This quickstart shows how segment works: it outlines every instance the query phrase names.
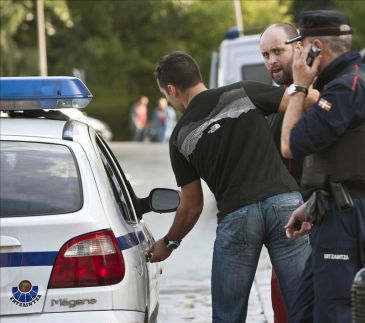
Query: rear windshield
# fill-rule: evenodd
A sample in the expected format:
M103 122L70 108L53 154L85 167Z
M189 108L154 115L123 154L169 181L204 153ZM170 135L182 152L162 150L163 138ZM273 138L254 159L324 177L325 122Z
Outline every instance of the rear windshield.
M30 142L0 141L0 154L1 158L0 171L0 217L32 216L37 215L68 213L79 210L82 206L82 193L81 184L78 171L75 160L71 151L68 147L61 145Z

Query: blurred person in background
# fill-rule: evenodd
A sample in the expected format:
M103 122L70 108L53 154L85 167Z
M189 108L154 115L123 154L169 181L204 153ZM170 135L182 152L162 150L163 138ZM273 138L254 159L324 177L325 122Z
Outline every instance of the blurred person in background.
M142 96L132 107L130 113L130 122L132 134L132 140L134 141L138 141L140 142L144 140L146 127L147 126L148 116L148 112L147 108L149 101L147 97L146 96Z
M168 101L164 98L159 98L157 107L153 110L153 126L155 134L155 140L159 142L168 142L170 138L172 131L176 124L176 115L175 111L172 107L168 105Z

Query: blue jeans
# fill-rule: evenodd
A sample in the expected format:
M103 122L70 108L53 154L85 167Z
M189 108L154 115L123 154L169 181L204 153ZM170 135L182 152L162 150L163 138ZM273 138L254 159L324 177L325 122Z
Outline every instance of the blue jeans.
M284 301L287 309L293 297L306 260L310 254L311 250L306 237L301 237L297 239L288 239L285 234L284 226L287 222L291 214L303 201L299 192L276 195L259 202L245 206L225 216L218 224L213 256L212 275L212 289L213 323L239 323L246 321L248 299L255 274L261 250L263 245L267 247L271 261L275 269Z

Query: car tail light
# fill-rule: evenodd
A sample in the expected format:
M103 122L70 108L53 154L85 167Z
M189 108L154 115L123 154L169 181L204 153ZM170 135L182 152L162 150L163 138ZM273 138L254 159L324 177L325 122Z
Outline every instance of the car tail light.
M119 282L123 279L125 272L125 266L123 257L114 234L111 230L104 230L79 236L69 241L61 248L53 268L48 288L62 288L81 287L102 286L115 284Z

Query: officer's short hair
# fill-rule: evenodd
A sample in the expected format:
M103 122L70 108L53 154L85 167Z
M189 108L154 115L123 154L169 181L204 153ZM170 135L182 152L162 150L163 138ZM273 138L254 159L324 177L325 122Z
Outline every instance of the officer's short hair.
M323 41L328 48L333 52L337 54L341 54L342 53L351 50L352 44L352 35L350 34L351 35L331 36L326 36L318 37L319 39ZM351 28L347 25L340 26L344 29L349 28Z
M159 61L155 69L154 74L155 77L158 82L160 87L166 89L169 84L176 86L182 90L184 90L190 87L194 86L202 81L200 70L198 65L194 58L186 53L180 51L176 51L162 57Z
M318 39L322 41L327 48L334 53L338 55L339 55L352 49L352 35L342 35L340 36L326 36L308 37L309 42L311 42L315 40L313 39Z

